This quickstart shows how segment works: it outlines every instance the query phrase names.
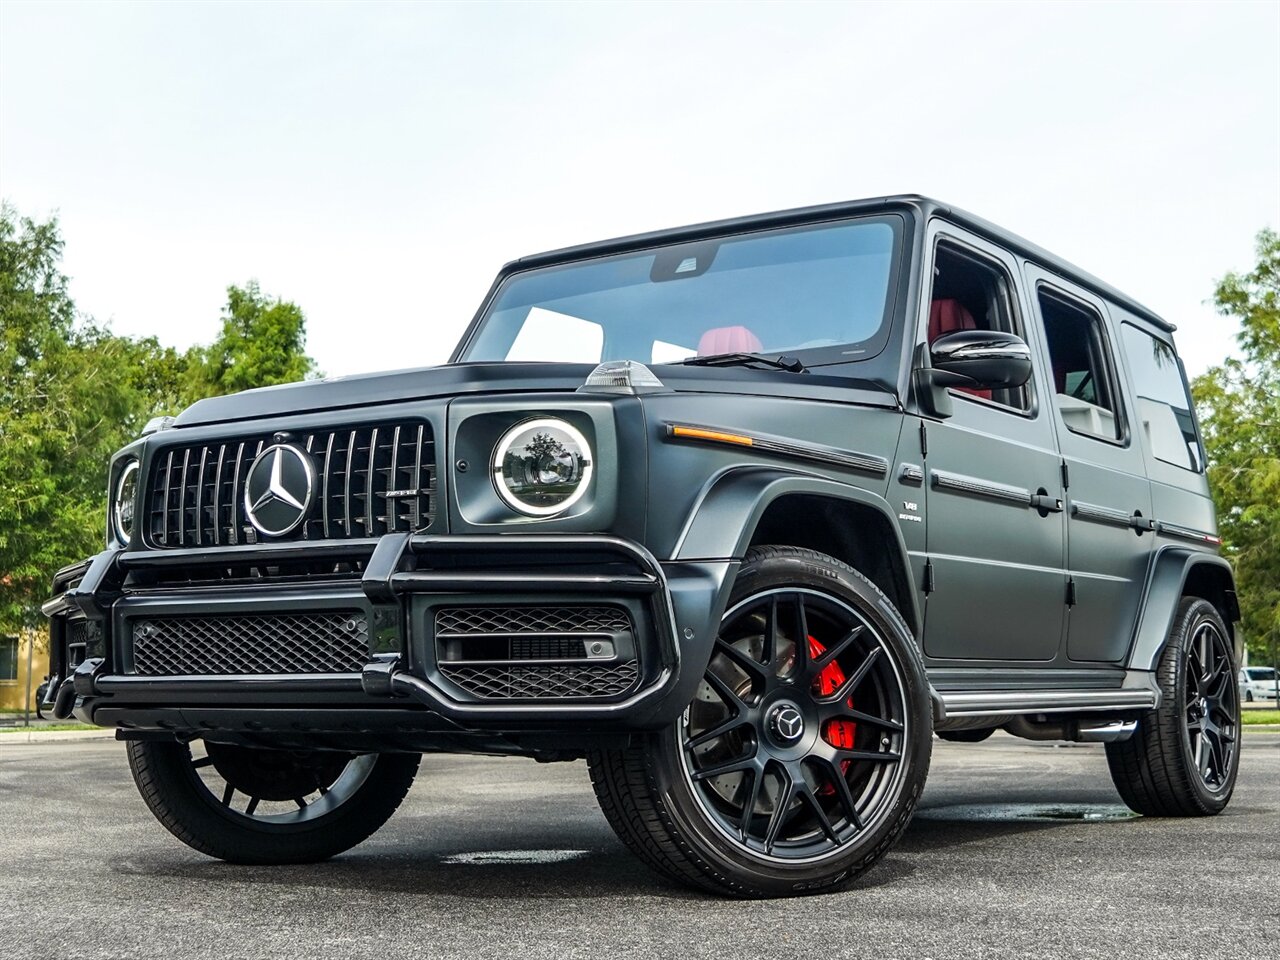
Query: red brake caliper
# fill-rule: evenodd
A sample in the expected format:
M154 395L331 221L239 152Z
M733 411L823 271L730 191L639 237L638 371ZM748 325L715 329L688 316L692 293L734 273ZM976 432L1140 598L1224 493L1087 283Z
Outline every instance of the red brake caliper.
M826 722L822 732L824 740L832 746L841 749L852 749L855 741L856 725L855 721L844 719L833 719ZM820 672L815 683L815 693L820 696L829 696L845 682L846 677L838 662L833 660ZM827 649L810 634L808 640L810 658L816 659ZM823 795L835 792L833 786L828 783L822 785L818 792ZM853 700L851 695L846 702L849 707L853 708ZM847 769L848 761L842 761L842 770Z

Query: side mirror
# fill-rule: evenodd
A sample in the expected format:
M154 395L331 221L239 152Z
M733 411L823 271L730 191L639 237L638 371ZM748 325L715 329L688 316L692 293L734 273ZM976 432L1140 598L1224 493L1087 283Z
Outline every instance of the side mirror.
M999 331L963 330L940 335L929 347L933 383L939 386L990 389L1014 388L1024 385L1030 378L1032 370L1030 350L1026 342L1016 335Z

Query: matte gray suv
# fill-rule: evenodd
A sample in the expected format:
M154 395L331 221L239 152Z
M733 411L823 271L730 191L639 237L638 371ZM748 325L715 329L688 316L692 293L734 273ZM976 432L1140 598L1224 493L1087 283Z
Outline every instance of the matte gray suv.
M911 195L789 211L587 245L519 260L504 267L447 366L293 385L203 401L152 428L112 459L107 549L55 577L48 707L119 731L143 798L167 829L200 852L240 863L311 862L368 838L401 803L424 753L464 752L587 761L602 809L624 843L662 874L719 893L752 898L838 888L875 862L903 832L925 784L933 736L976 743L998 728L1024 738L1103 742L1120 796L1144 815L1196 816L1224 809L1238 771L1237 606L1231 570L1219 553L1196 421L1168 323L1097 279L986 221ZM385 339L388 350L411 354L415 343L353 317L352 335Z

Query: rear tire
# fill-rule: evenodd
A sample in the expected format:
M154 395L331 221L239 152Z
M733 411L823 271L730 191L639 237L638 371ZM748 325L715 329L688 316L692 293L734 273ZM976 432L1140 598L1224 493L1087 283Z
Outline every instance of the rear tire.
M928 774L933 716L921 659L912 635L888 599L858 571L815 551L789 547L761 547L750 550L738 575L704 679L687 712L669 728L637 738L627 749L598 751L589 756L591 777L602 811L622 841L653 868L679 882L723 895L753 899L839 889L887 853L909 822Z
M1236 666L1226 626L1214 605L1198 597L1184 597L1179 605L1155 674L1161 690L1161 705L1141 717L1134 735L1127 741L1106 744L1106 754L1113 781L1125 804L1143 815L1168 817L1213 815L1224 809L1231 798L1238 770L1240 719Z
M354 755L323 751L291 751L207 744L208 756L194 759L189 744L163 741L128 741L127 752L135 783L151 812L177 838L199 852L231 863L264 865L319 862L347 850L368 838L390 818L410 788L421 758L416 754Z

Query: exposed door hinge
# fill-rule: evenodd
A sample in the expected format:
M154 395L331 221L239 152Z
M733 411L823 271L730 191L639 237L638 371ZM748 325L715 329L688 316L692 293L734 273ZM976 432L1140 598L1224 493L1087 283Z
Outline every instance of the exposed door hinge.
M1065 459L1061 461L1062 482L1064 489L1069 489L1069 469L1067 461Z
M927 426L926 422L922 420L920 423L920 437L921 453L922 457L927 457L928 449Z
M1066 605L1069 607L1076 605L1076 585L1073 577L1069 577L1066 584Z
M926 595L935 591L934 571L931 560L927 559L924 568L924 581L923 588Z

